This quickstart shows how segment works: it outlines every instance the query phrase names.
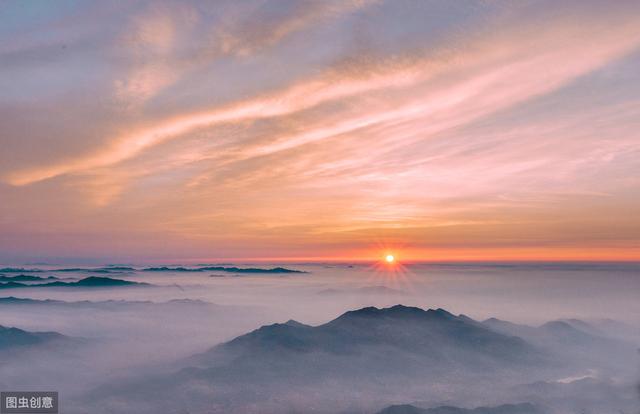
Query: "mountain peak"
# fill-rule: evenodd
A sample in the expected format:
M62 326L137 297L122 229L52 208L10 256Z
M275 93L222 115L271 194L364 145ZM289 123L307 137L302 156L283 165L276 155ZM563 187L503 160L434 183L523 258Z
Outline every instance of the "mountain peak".
M456 318L458 317L442 308L438 308L435 310L431 309L427 310L428 313L432 313L436 315L441 317L452 318Z
M407 306L400 304L398 304L387 308L367 307L347 312L342 315L330 323L336 322L342 320L348 320L354 318L364 318L377 317L398 319L417 318L458 319L458 317L447 311L441 308L424 310L417 307Z
M388 308L383 308L382 311L398 312L419 313L425 312L424 311L424 310L420 308L402 305L403 304L398 304Z
M299 322L292 319L291 319L284 323L284 325L295 327L309 327L309 326Z

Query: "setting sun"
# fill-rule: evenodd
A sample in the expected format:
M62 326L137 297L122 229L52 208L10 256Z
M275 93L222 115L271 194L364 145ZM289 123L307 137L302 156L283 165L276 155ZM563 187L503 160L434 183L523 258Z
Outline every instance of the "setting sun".
M640 145L640 0L493 1L483 0L224 0L50 1L0 0L0 357L0 412L268 414L315 411L323 413L516 414L640 414L640 213Z

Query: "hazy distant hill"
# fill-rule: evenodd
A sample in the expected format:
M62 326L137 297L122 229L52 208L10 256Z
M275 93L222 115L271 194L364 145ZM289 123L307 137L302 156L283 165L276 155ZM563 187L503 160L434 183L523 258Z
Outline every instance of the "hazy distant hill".
M377 414L543 414L546 412L539 407L529 403L523 403L519 404L507 404L494 407L480 407L472 409L468 409L450 406L443 406L425 409L416 407L412 405L393 405L382 410Z
M219 309L222 306L200 300L188 299L175 299L164 302L140 301L117 300L95 301L88 301L88 300L69 302L65 301L48 299L43 300L27 298L10 297L0 297L0 307L42 308L43 307L47 308L94 309L114 311L124 311L134 309L148 309L154 311L162 309L169 310L179 310L183 311L186 308L203 308L207 310ZM233 306L225 306L225 308L233 309Z
M14 268L8 267L6 268L1 268L0 273L36 273L51 272L56 273L60 272L71 273L120 273L130 271L134 271L137 269L130 267L112 267L90 268L56 268L52 269L32 268Z
M129 281L120 279L116 279L107 277L98 277L92 276L80 280L76 282L55 282L46 284L45 286L53 286L86 287L104 287L127 286L149 286L149 284L145 283Z
M540 348L551 350L555 353L563 355L563 360L567 363L581 360L591 368L613 367L614 369L628 365L628 360L635 358L637 347L634 343L606 336L602 330L586 322L577 319L552 321L536 327L511 323L494 318L490 318L481 323L496 332L520 337Z
M187 267L181 266L170 267L166 266L141 268L137 268L126 266L111 266L96 268L62 268L52 269L30 268L0 268L0 275L3 273L41 273L45 272L84 273L101 273L105 274L114 273L122 273L139 271L154 272L199 272L218 271L232 273L258 274L262 273L269 274L308 273L304 271L281 267L267 268L262 268L212 265L212 266Z
M141 269L141 271L154 272L200 272L217 271L233 273L248 274L276 274L299 273L306 273L308 272L280 267L270 268L241 268L233 266L215 266L193 267L168 267L165 266L161 267L152 267Z
M600 336L593 334L597 329L587 329L590 327L586 322L575 320L571 323L567 321L551 321L537 327L512 323L493 318L483 321L483 324L492 329L499 332L515 335L532 340L551 340L557 342L584 343L600 339Z
M73 282L68 282L58 281L47 283L28 284L24 283L20 283L12 281L4 283L0 283L0 289L31 288L56 287L106 287L137 286L152 286L149 284L105 277L98 277L92 276Z
M52 276L44 277L29 275L20 274L18 275L12 276L0 275L0 282L23 282L27 281L40 282L55 280L59 279Z
M13 350L17 348L26 348L38 345L47 344L57 342L71 342L71 338L55 332L30 332L13 327L8 327L0 326L0 351Z

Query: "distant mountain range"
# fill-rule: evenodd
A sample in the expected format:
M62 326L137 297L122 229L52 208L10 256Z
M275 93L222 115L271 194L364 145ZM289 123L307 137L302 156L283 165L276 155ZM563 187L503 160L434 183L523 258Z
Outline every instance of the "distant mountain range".
M481 323L496 332L519 337L541 349L545 349L560 355L565 363L578 360L600 367L608 367L615 370L628 366L629 358L633 356L637 347L634 343L619 339L610 337L599 328L581 320L573 319L551 321L536 327L512 323L494 318L490 318Z
M5 268L0 268L0 274L5 273L77 273L75 272L84 273L121 273L130 271L134 271L137 269L130 267L114 267L92 268L55 268L51 269L33 268L18 268L9 267Z
M68 282L58 281L47 283L29 284L12 281L4 283L0 283L0 289L31 288L56 287L89 287L94 288L98 287L145 286L152 286L149 284L105 277L96 277L92 276L73 282Z
M481 407L470 409L448 406L441 406L433 408L421 408L411 405L393 405L382 410L377 414L544 414L546 411L539 407L529 403L522 403L520 404L507 404L494 407Z
M35 281L40 282L54 280L58 280L58 278L53 276L43 277L30 275L20 274L18 275L12 276L0 275L0 282L26 282Z
M97 268L55 268L51 269L33 268L16 268L10 267L4 268L0 268L0 277L4 273L106 273L119 273L140 271L149 272L199 272L218 271L232 273L261 274L259 273L270 274L306 273L306 271L295 270L282 267L266 268L226 266L204 266L190 267L178 266L172 267L164 266L156 267L136 268L128 266L109 266Z
M221 308L221 306L212 303L199 300L189 299L176 299L163 302L141 301L114 300L100 301L87 301L89 300L71 302L48 299L42 300L26 298L11 297L0 297L0 307L39 307L72 308L95 309L105 310L124 311L132 309L146 308L151 309L177 309L184 310L184 308L207 308L203 310L211 310L215 308ZM233 309L233 306L225 306L225 308Z
M19 348L24 349L39 345L55 343L70 343L72 339L56 332L30 332L13 327L8 327L0 326L0 351L5 351Z
M152 267L141 269L139 271L156 272L195 272L218 271L233 273L260 274L260 273L269 274L303 273L307 273L307 272L280 267L270 268L242 268L236 267L214 266L207 266L203 267L197 267L193 268L187 267Z

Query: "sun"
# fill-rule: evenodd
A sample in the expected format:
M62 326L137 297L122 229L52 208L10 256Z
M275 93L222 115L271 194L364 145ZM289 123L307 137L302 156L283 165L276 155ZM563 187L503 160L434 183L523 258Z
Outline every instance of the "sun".
M390 254L389 254L385 256L385 261L390 264L395 262L395 258L394 255Z

